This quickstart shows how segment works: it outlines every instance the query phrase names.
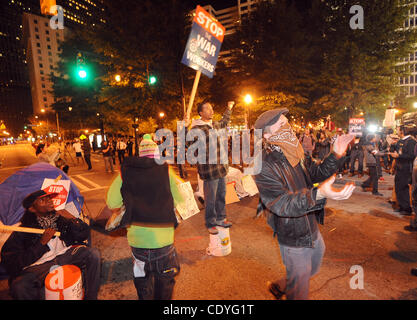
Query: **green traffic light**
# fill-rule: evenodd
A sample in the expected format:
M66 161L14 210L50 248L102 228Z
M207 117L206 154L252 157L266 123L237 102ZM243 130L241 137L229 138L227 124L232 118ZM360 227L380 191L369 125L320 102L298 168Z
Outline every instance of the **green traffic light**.
M149 82L151 85L156 83L157 82L157 78L155 76L151 76L149 79Z
M78 76L82 79L86 78L87 76L87 74L85 70L79 70L78 72Z

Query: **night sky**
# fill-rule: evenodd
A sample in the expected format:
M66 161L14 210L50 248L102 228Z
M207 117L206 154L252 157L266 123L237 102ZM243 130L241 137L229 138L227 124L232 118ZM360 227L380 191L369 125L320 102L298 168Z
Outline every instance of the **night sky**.
M198 0L194 1L196 5L195 6L198 4L202 6L209 4L216 10L218 10L234 6L238 5L237 4L237 0L205 0L197 1Z

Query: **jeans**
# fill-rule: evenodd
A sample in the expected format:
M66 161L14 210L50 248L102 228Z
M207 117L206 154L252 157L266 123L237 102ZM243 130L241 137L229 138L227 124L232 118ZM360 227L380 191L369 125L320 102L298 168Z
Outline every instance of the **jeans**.
M104 160L106 172L107 172L111 171L113 174L114 170L112 160L112 158L110 157L104 157Z
M351 151L351 155L350 162L351 160L350 167L350 172L353 174L355 170L355 162L357 158L358 160L358 173L360 174L364 173L363 172L364 152L361 150L353 150Z
M45 263L26 268L20 275L11 281L10 288L10 293L13 298L19 300L45 300L45 288L44 290L45 279L49 272L51 267L55 265L65 265L70 264L79 267L82 272L82 279L85 292L84 297L85 300L97 300L98 291L100 286L100 278L101 262L100 253L97 249L84 246L76 246L68 250L63 254L58 256L54 259Z
M204 180L204 188L205 214L205 223L207 228L215 227L215 226L226 218L225 202L226 190L226 183L225 177L217 179L209 180Z
M136 288L138 296L140 300L171 300L175 282L174 277L180 272L180 266L176 250L173 244L165 247L156 249L144 249L131 247L134 260L134 284Z
M313 248L303 247L298 248L280 245L280 249L282 260L286 268L286 281L279 281L281 287L284 291L288 300L307 300L309 295L309 282L311 277L318 273L321 265L325 250L325 245L322 236L318 230L317 240L313 241Z

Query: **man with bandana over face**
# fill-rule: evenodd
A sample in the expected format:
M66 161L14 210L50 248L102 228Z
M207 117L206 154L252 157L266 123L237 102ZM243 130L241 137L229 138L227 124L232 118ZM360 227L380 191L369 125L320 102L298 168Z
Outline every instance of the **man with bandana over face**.
M255 129L262 129L264 148L262 156L262 168L260 173L254 177L260 194L260 199L269 224L277 237L283 262L286 267L286 278L275 282L268 282L268 288L277 299L281 299L285 295L288 300L308 299L310 277L316 274L319 270L325 250L324 242L319 230L317 223L323 224L324 218L324 208L327 198L338 200L348 199L355 188L353 184L346 184L342 189L337 190L332 187L339 164L353 136L345 135L338 137L333 146L333 150L320 162L305 162L303 149L286 118L287 109L283 108L266 111L260 115L255 124Z

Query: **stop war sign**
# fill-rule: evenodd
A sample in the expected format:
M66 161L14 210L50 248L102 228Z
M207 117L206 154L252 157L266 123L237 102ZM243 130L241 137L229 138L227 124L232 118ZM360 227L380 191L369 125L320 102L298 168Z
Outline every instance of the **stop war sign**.
M55 210L59 210L64 209L67 201L70 187L70 180L60 180L56 181L52 179L45 178L42 186L41 189L48 193L58 193L58 195L52 199L54 203Z

